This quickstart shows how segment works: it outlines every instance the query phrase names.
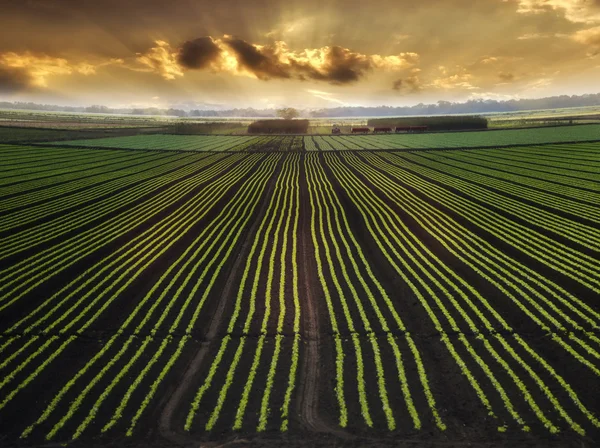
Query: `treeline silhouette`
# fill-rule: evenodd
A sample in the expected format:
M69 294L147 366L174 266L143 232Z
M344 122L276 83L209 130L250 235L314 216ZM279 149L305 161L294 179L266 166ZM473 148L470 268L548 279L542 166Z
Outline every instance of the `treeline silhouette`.
M496 112L516 112L520 111L592 106L600 106L600 93L579 95L564 95L535 99L523 99L502 101L487 99L470 100L465 102L459 102L439 101L434 104L425 104L421 103L413 106L396 107L388 106L366 107L356 107L352 106L317 109L299 109L301 117L325 118L334 117L375 117L425 115L474 114ZM137 115L160 115L182 117L242 117L255 118L262 117L267 118L276 117L276 109L237 108L225 110L200 110L196 109L186 110L172 108L168 109L150 108L112 108L100 105L84 106L64 106L41 104L30 102L0 102L0 109L12 109L84 113L124 114Z
M376 107L342 107L330 108L312 111L311 115L316 118L339 117L358 117L381 116L424 115L471 114L476 114L494 112L513 112L533 110L552 109L575 107L600 106L600 93L594 94L575 95L571 96L565 95L534 99L525 99L501 101L493 100L471 100L464 102L457 102L439 101L435 104L425 104L421 103L413 106L399 107L382 106Z
M376 127L389 127L393 128L397 127L426 126L428 130L436 131L439 130L456 130L479 129L486 129L488 126L488 121L485 117L471 116L445 116L425 117L383 118L369 119L366 125Z
M309 121L305 119L298 120L294 119L287 120L285 119L277 119L275 120L262 120L256 121L250 124L247 129L249 134L266 133L274 133L279 134L283 133L300 134L306 134L309 126Z

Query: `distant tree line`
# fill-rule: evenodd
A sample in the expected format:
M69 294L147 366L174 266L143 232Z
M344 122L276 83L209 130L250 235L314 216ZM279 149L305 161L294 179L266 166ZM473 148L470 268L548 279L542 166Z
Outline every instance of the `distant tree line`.
M209 122L203 123L179 121L175 124L168 127L168 132L176 134L201 134L224 133L228 133L232 131L244 129L246 127L240 122L234 122L230 121L220 122Z
M366 125L376 127L393 127L427 126L427 129L432 131L443 130L456 130L479 129L486 129L488 126L488 121L485 117L459 115L461 116L448 116L396 118L385 118L369 119Z
M267 134L272 133L281 134L285 133L294 134L306 134L309 126L309 121L305 119L298 120L292 119L275 119L273 120L259 120L254 122L249 125L247 130L249 134Z
M398 107L385 106L369 107L343 107L327 108L316 110L298 110L300 116L317 118L340 117L353 117L419 115L474 114L490 112L511 112L528 110L553 109L571 107L600 106L600 93L596 94L564 95L535 99L525 99L501 101L493 100L471 100L464 102L439 101L434 104L425 104L421 103L414 106ZM111 108L100 105L95 105L84 107L51 105L28 102L0 102L0 109L13 109L83 113L127 114L144 115L166 115L180 117L255 117L274 118L278 116L275 109L238 108L225 110L193 110L149 108Z
M600 93L594 94L575 95L571 96L565 95L535 99L525 99L501 101L493 100L470 100L466 102L459 102L439 101L435 104L426 104L420 103L414 106L400 107L383 106L373 107L340 107L317 110L311 112L311 116L315 118L340 117L351 117L418 115L473 114L491 112L509 112L544 109L554 109L571 107L600 106Z
M276 117L276 110L270 109L237 108L226 110L186 110L170 108L168 109L162 109L154 107L146 108L110 108L106 106L98 105L86 106L61 106L57 105L41 104L30 102L0 102L0 109L16 109L21 110L44 111L79 113L127 114L134 115L149 115L185 117L227 117L272 118Z

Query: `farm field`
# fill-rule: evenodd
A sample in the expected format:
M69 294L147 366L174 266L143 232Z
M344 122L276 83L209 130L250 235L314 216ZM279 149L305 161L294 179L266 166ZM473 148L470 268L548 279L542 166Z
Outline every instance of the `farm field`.
M151 133L156 133L161 128L116 128L80 129L76 128L70 129L52 129L54 128L43 129L20 127L6 127L0 125L0 144L15 144L38 143L54 142L58 140L71 140L83 138L89 139L96 138L113 138L117 135L121 136L126 135L135 135L146 132Z
M325 151L355 150L362 149L411 149L489 147L511 145L525 145L563 142L596 141L600 140L600 124L554 127L538 129L526 129L414 134L317 136L226 136L178 135L142 135L56 142L56 144L83 147L191 151L284 151L288 150ZM292 137L296 143L292 145Z
M453 444L523 441L539 447L553 443L592 446L600 440L600 142L560 143L569 140L600 140L600 125L503 132L516 147L412 151L417 148L509 145L492 131L444 134L332 137L326 136L135 136L71 142L44 146L0 145L0 422L3 446L100 441L116 445L159 439L180 444L196 441L255 439L263 443L360 440L360 446L381 446L399 440Z

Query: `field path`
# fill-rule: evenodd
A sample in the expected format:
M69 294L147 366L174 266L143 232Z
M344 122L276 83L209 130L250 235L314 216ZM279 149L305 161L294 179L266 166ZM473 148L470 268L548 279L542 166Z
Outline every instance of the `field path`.
M302 312L305 344L305 351L300 370L297 409L299 420L306 429L312 432L329 433L339 437L345 438L352 437L338 427L328 425L319 415L320 377L319 349L321 341L320 334L320 320L317 294L314 287L318 288L317 271L315 263L314 252L310 234L310 206L306 180L305 165L303 165L301 180L301 208L299 232L298 236L302 262L302 268L300 272L302 288L300 292L302 307Z
M306 349L301 368L299 391L298 412L300 420L306 428L315 431L327 431L327 428L318 416L319 392L319 319L318 306L315 300L311 278L315 279L313 261L311 256L312 246L308 237L310 233L309 222L305 213L301 213L301 223L298 237L302 255L302 269L300 273L303 287L301 291L302 302L305 304L302 315L306 342ZM305 204L307 195L303 195L302 210L305 211L311 208Z
M176 443L185 443L195 440L185 433L172 428L173 415L183 398L191 393L190 388L193 384L193 379L199 372L212 343L221 341L216 337L221 324L222 318L230 297L235 297L235 293L232 289L236 285L235 278L239 272L243 271L243 265L246 261L246 256L253 242L252 238L256 233L261 222L261 219L255 219L252 225L246 232L243 244L230 270L225 283L218 306L212 318L204 341L188 365L183 376L162 410L159 421L159 432L166 439ZM266 212L269 203L268 199L273 195L277 176L273 175L263 195L263 199L257 216L263 216ZM275 172L279 173L284 158L282 157Z

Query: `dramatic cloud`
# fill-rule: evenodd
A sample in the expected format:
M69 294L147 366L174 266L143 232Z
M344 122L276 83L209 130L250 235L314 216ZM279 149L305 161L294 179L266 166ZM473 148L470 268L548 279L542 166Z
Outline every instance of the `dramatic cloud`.
M542 90L552 85L554 79L550 78L541 78L532 81L527 84L527 89L528 91L537 90Z
M476 67L484 67L489 69L493 69L499 65L515 63L521 62L523 59L523 57L515 56L484 56L472 64L468 65L468 68L473 69ZM460 71L464 70L464 68L456 67Z
M457 66L453 69L450 69L444 66L439 66L438 69L441 75L433 80L428 86L436 89L447 90L459 89L464 90L476 90L480 88L473 85L474 76L463 67Z
M418 62L418 55L414 53L403 53L399 55L386 56L361 54L339 46L327 46L315 49L305 49L301 51L291 51L284 42L279 41L272 45L254 45L239 39L226 39L225 44L233 50L239 65L259 78L265 80L273 78L287 79L292 78L303 80L311 79L340 85L353 83L359 80L373 69L392 70L397 70L410 67Z
M499 61L499 58L497 57L491 56L489 57L485 57L479 61L483 64L490 64L495 63Z
M600 26L592 28L578 31L571 37L577 42L583 44L589 47L591 51L590 52L591 55L596 55L600 53Z
M252 44L242 39L226 35L222 38L216 39L208 36L185 42L178 50L174 50L168 42L157 41L155 46L137 57L138 66L131 69L142 71L154 71L169 81L184 75L184 70L194 70L209 69L213 72L255 77L260 80L281 79L309 80L322 81L337 85L350 84L358 81L374 69L385 71L397 71L416 66L420 57L415 53L402 53L398 55L381 56L377 54L369 55L363 54L338 46L325 46L320 48L292 51L283 40L267 45Z
M334 46L323 51L324 55L325 63L320 66L320 75L313 78L318 79L322 79L340 84L349 83L357 81L368 71L372 69L376 64L373 58L370 58L365 55L359 54L338 46Z
M190 41L186 41L179 50L177 57L178 63L185 68L190 69L202 69L206 68L217 60L221 53L221 49L217 44L210 36L206 36Z
M514 81L515 79L515 75L512 73L506 73L502 72L498 74L498 76L502 82L508 83Z
M569 35L565 33L527 33L522 35L517 38L519 40L532 40L539 39L560 38L564 38L569 37Z
M3 69L6 74L8 69L18 69L27 74L28 84L39 87L47 87L48 83L48 78L57 75L69 75L76 73L87 75L95 74L98 67L113 64L118 64L123 61L119 59L113 59L96 64L92 64L87 62L70 62L63 58L58 58L45 55L37 55L27 52L19 54L14 52L0 53L0 69Z
M0 17L0 82L2 91L16 100L49 100L54 97L84 104L120 105L152 101L157 96L165 104L187 101L263 107L267 104L318 107L329 104L402 104L413 101L463 100L475 93L506 95L578 94L598 91L598 58L600 54L600 0L373 0L367 4L358 0L254 0L248 3L237 0L176 0L175 4L153 0L104 0L100 2L68 0L35 0L27 1L3 1Z
M155 46L151 48L145 53L138 53L136 59L142 68L130 67L131 69L141 71L157 71L164 79L171 80L184 75L182 69L178 62L177 53L173 51L173 50L168 42L158 40L155 42Z
M518 12L523 13L541 13L551 11L558 11L563 13L567 19L573 22L578 22L589 23L600 22L600 0L517 0L519 4Z
M26 90L32 85L32 80L27 71L21 68L4 67L0 66L0 93L14 93Z
M333 84L347 84L355 82L362 78L369 71L373 69L375 63L369 57L338 46L326 47L315 50L305 50L304 54L300 55L296 55L292 54L288 55L288 60L291 55L291 68L298 72L300 79L305 79L305 77L316 80L329 82Z
M410 94L420 92L423 88L420 80L418 76L415 75L404 78L397 79L393 84L393 89L402 93Z
M241 39L231 38L227 38L224 43L233 51L239 66L254 74L258 79L267 80L273 78L290 78L291 74L288 66L281 61L277 53L277 48L269 46L259 46L253 45Z

